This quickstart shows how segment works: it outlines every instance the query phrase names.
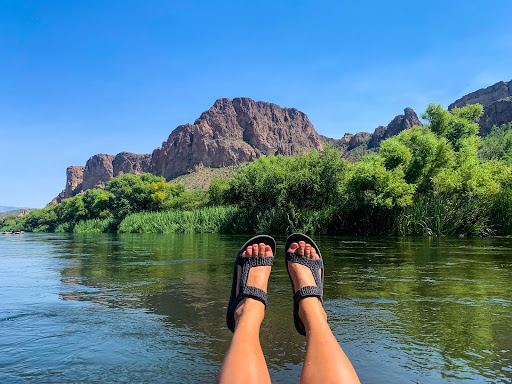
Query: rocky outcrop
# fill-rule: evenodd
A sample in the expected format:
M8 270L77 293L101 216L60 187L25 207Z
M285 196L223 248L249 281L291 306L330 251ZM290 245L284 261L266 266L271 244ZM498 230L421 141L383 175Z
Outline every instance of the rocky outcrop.
M114 156L105 154L98 154L91 157L87 162L84 171L82 184L82 188L84 191L88 189L95 188L104 188L108 182L113 176L113 164Z
M506 99L499 100L488 106L488 107L480 118L479 123L480 129L479 136L485 136L491 132L493 126L500 126L507 123L512 122L512 98L508 98Z
M512 96L512 80L508 82L501 81L489 87L480 89L469 94L457 100L448 106L448 111L456 107L460 108L466 105L479 103L485 108L489 107L493 103L499 100L510 97Z
M397 135L404 130L412 128L414 126L422 126L422 124L418 118L417 114L410 108L404 108L404 114L398 115L385 127L381 126L377 127L371 138L369 145L369 148L378 148L381 142L386 139Z
M134 174L138 175L151 171L151 154L136 154L128 152L121 152L115 156L104 154L98 154L93 156L87 161L86 166L71 166L67 168L66 177L66 188L47 205L53 205L59 203L64 199L72 197L88 189L95 188L105 188L106 184L114 177L124 174Z
M112 163L113 169L113 176L116 177L123 174L132 174L139 175L144 173L151 172L151 154L138 154L127 152L122 152L116 155Z
M248 98L218 99L209 110L203 113L193 124L182 125L175 129L161 147L156 149L152 155L152 173L169 179L205 167L222 167L236 165L254 160L262 155L281 154L291 156L314 149L322 149L320 137L304 113L292 108L282 108L277 105L265 102L257 102Z
M348 142L347 150L350 150L364 144L371 135L370 133L364 132L359 132L351 136L349 141Z

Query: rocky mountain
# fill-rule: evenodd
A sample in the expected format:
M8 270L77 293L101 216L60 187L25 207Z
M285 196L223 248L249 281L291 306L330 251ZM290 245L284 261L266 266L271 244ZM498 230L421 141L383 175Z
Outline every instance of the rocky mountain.
M282 108L277 105L265 102L257 102L248 98L236 98L232 99L219 99L191 125L187 124L177 127L161 147L154 150L152 156L152 173L169 179L205 167L222 167L235 165L255 160L260 156L281 154L289 156L308 151L313 148L320 149L322 144L319 136L305 114L293 108Z
M359 132L355 134L346 133L341 139L337 140L321 136L323 142L331 144L342 150L344 159L355 160L361 155L378 150L382 141L388 138L396 135L405 129L409 129L416 125L423 126L417 115L411 108L404 108L404 114L397 115L387 126L378 126L375 130L373 134L366 132Z
M343 157L353 160L366 153L378 150L382 141L416 125L422 125L415 112L410 108L405 108L404 113L397 116L386 126L378 126L373 133L361 132L354 134L346 134L340 139L334 139L319 135L305 114L293 108L285 108L266 102L258 102L248 98L219 99L192 124L181 125L174 129L166 141L151 154L138 154L123 152L116 155L98 154L91 157L84 166L72 166L67 168L67 179L65 188L50 204L58 203L64 199L91 188L104 188L111 178L127 173L138 174L149 172L159 176L163 176L168 180L202 169L217 169L223 167L231 167L257 159L260 155L271 155L280 154L291 156L314 149L321 149L323 144L330 143L343 151ZM450 104L449 109L475 103L482 103L485 111L479 122L482 136L488 134L493 125L499 125L512 121L512 81L506 82L501 81L489 87L478 90L463 97Z
M477 90L466 95L455 101L448 106L448 111L456 107L460 108L466 105L480 103L485 109L493 103L499 100L510 97L512 96L512 80L508 82L501 81L491 86Z
M178 126L164 143L151 154L140 155L126 152L119 153L115 156L104 154L93 155L87 162L85 167L77 166L68 167L66 187L50 204L55 204L90 188L104 188L110 179L123 173L140 174L147 172L164 177L168 180L180 175L189 173L205 167L214 168L234 166L257 159L260 155L273 155L280 154L291 156L314 149L322 149L322 140L305 114L293 108L282 108L277 105L266 102L257 102L248 98L237 98L233 99L219 99L192 124Z
M370 144L371 148L378 148L381 142L386 139L397 135L404 130L412 128L414 126L423 126L419 119L416 113L410 108L404 108L404 114L398 115L385 127L379 126L374 132L371 136Z
M501 81L489 87L480 89L461 98L449 105L448 109L450 110L456 107L462 107L466 105L479 103L483 105L484 109L484 114L479 118L480 135L485 136L490 133L491 129L495 125L499 126L512 121L512 80L508 82Z

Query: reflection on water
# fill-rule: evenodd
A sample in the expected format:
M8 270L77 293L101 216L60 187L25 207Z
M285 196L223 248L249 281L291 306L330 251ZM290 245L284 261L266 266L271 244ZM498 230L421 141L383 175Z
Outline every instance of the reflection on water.
M109 382L133 382L212 383L232 336L224 324L226 305L229 296L233 259L247 236L204 235L82 235L27 234L0 237L0 383ZM478 382L512 382L512 239L364 239L323 237L318 239L326 264L325 305L333 331L365 383L423 383L460 382L472 379ZM275 383L298 383L304 351L304 339L293 329L291 288L284 264L283 249L279 247L269 284L269 306L262 329L262 346ZM284 244L285 237L277 237L278 243Z

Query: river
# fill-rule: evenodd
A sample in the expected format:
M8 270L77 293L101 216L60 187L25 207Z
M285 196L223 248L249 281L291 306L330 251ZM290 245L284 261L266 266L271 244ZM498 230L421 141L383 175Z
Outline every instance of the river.
M106 235L40 234L27 233L23 235L0 235L0 383L102 383L107 382L212 383L231 339L231 334L225 326L225 312L230 290L233 261L238 249L249 236L208 234L174 235ZM461 383L470 380L483 383L512 383L512 239L406 238L365 238L317 237L325 262L325 306L332 330L364 383ZM298 383L306 340L295 331L292 318L291 288L284 264L283 245L286 238L277 235L278 252L269 283L269 304L261 333L262 345L273 383Z

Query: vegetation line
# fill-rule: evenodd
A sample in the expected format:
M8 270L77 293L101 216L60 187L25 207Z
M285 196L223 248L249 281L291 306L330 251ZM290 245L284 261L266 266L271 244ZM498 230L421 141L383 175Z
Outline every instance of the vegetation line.
M482 113L482 106L476 104L447 111L437 104L430 104L422 117L428 121L425 127L416 126L382 142L379 152L363 156L353 163L344 160L337 149L330 147L292 157L275 156L263 157L238 169L228 180L213 180L206 191L188 190L181 184L167 183L164 178L148 174L137 176L128 174L112 179L104 190L92 189L55 205L36 210L21 218L10 216L0 220L0 231L77 232L186 233L190 232L259 233L280 233L293 232L364 235L470 235L475 236L512 235L512 124L497 127L483 140L478 135L478 126L475 122Z

